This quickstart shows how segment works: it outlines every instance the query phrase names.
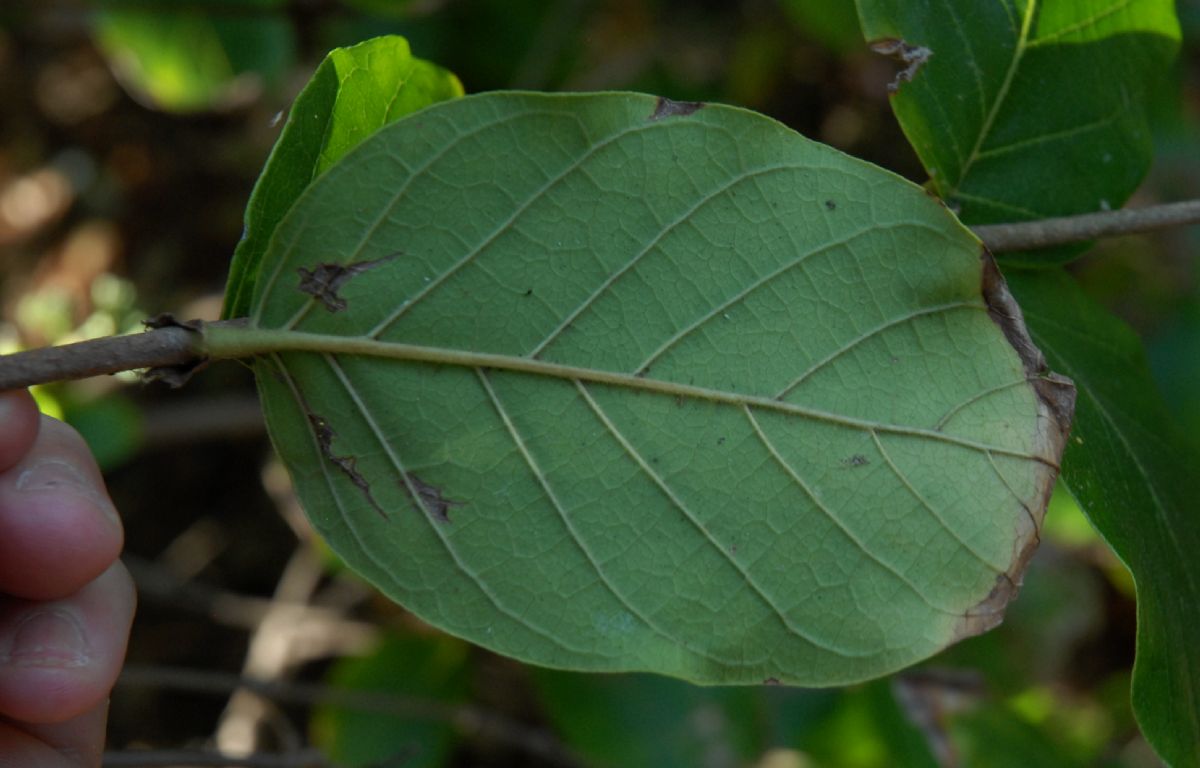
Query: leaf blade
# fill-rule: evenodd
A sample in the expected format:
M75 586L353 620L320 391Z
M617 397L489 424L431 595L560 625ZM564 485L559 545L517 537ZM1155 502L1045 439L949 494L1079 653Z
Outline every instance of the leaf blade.
M294 202L315 178L378 128L435 102L463 95L462 85L452 73L412 55L406 40L398 36L385 36L331 51L295 100L282 131L251 194L245 216L245 233L235 250L221 318L226 319L247 315L254 290L259 266L274 230Z
M1010 278L1015 292L1024 301L1032 334L1055 365L1078 381L1080 394L1075 429L1065 455L1063 479L1106 541L1133 573L1137 589L1138 629L1133 684L1134 711L1146 737L1163 758L1176 766L1200 766L1193 746L1200 742L1200 667L1193 661L1200 625L1196 606L1200 604L1200 572L1192 555L1200 545L1200 529L1191 513L1200 492L1191 468L1200 458L1178 434L1160 399L1144 394L1156 391L1140 342L1130 329L1093 303L1070 277L1059 271L1040 273L1015 272Z
M1165 77L1178 48L1180 34L1172 3L1161 0L1118 0L1103 6L1082 0L1049 4L1031 0L1009 0L999 3L933 2L905 3L892 0L858 0L863 32L868 40L900 40L930 53L908 82L900 82L891 99L894 112L930 176L930 185L970 224L989 224L1121 208L1150 166L1152 150L1144 95ZM1079 248L1001 257L1010 261L1061 261L1078 254ZM1071 179L1071 183L1047 183L1047 178Z
M831 684L883 674L995 624L1031 548L1056 464L1060 426L1037 385L1038 363L1004 338L1018 331L976 239L919 189L742 110L708 105L669 109L647 96L494 94L442 104L384 130L329 171L298 203L273 243L249 328L209 339L226 353L271 350L281 362L258 376L266 399L291 399L292 423L271 432L304 497L326 498L312 518L337 549L389 593L435 624L527 661L576 669L651 670L699 681ZM372 262L394 256L338 288L345 310L334 311L292 284L297 270ZM337 432L324 441L303 426L317 418ZM369 497L342 465L349 460L370 483ZM456 506L431 510L429 488ZM954 466L948 483L936 468Z

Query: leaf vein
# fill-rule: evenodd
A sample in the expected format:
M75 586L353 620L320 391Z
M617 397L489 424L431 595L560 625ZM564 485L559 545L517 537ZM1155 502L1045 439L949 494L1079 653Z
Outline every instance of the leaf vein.
M474 583L480 591L498 611L561 649L580 655L589 655L595 651L577 648L566 644L552 632L537 626L507 607L492 591L484 580L467 565L449 539L434 522L434 515L425 505L421 494L411 481L409 474L391 442L385 438L377 422L342 368L331 354L324 354L323 358L359 411L376 441L384 451L394 471L407 489L409 497L421 512L421 517L435 534L460 572Z
M597 417L641 470L715 550L741 577L751 590L786 630L814 647L845 658L858 658L875 654L856 654L829 644L794 624L737 561L730 557L727 546L716 540L711 532L703 525L663 479L652 469L637 450L611 420L591 395L582 382L577 380L576 387Z
M852 543L870 560L886 571L903 584L927 606L938 613L959 617L963 612L950 610L934 604L910 579L894 566L872 551L819 497L801 475L779 452L749 408L743 405L741 410L747 418L760 441L777 464L817 507L826 518Z
M706 651L693 649L685 639L676 637L659 626L632 604L611 581L568 515L564 506L558 498L546 476L529 450L522 436L501 401L487 374L480 368L475 368L475 372L496 411L522 457L566 528L576 546L586 559L607 591L626 609L651 631L666 640L706 660L727 668L739 666L745 663L717 657Z
M910 311L879 325L852 339L813 364L774 396L782 400L811 376L844 354L860 344L886 331L921 317L944 313L957 309L988 310L985 305L973 302L958 301Z

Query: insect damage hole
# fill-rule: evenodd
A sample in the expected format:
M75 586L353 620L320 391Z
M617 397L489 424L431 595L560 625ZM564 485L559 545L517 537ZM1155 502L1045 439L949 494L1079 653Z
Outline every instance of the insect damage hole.
M334 313L346 310L347 302L337 293L351 278L368 271L396 258L400 254L394 254L373 260L356 262L346 265L330 263L319 263L311 270L301 266L297 271L300 275L299 290L321 301L329 312Z
M870 42L869 47L873 52L890 57L906 65L887 86L889 93L896 93L899 89L902 82L911 82L923 65L932 57L933 53L929 47L911 44L901 39L895 38L884 38Z
M671 117L685 117L691 115L706 106L704 102L677 101L664 97L659 97L656 103L655 110L648 120L655 121Z
M340 456L333 453L332 444L336 437L336 433L325 418L310 412L308 418L316 436L320 450L323 456L341 471L364 495L372 507L387 521L387 514L374 498L369 483L356 468L357 458L350 456Z
M409 488L416 492L418 504L432 517L439 522L446 523L451 522L449 512L451 508L463 506L464 502L446 498L441 489L424 481L412 473L406 475L407 482L402 482L402 488L411 495Z

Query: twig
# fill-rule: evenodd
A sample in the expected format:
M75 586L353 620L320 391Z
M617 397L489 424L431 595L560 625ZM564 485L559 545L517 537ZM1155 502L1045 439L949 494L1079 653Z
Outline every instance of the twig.
M131 335L107 337L65 345L30 350L0 357L0 392L56 381L84 378L142 368L185 366L201 362L203 355L199 348L202 336L194 330L178 326L169 326Z
M1137 233L1164 228L1200 224L1200 199L1132 209L1126 209L1016 223L977 226L972 229L992 253L1028 250L1110 236Z
M318 768L328 768L332 765L318 750L312 749L290 753L257 753L239 757L206 750L166 750L141 749L135 750L106 751L102 759L102 768Z
M162 369L195 365L203 361L203 334L178 326L169 326L134 335L104 338L56 347L37 349L0 357L0 392L55 381L83 378L141 368ZM992 252L1010 252L1172 227L1200 224L1200 199L1147 207L1025 222L976 226L974 231ZM235 320L212 323L208 327L237 324L244 322Z
M160 564L126 553L121 559L132 575L137 586L140 600L153 602L180 610L194 611L220 624L246 629L256 628L275 604L271 599L241 594L216 588L197 581L185 581ZM364 641L374 636L379 630L374 624L345 618L339 611L317 605L297 605L293 606L297 621L303 623L324 623L347 638Z
M268 681L228 673L149 665L127 665L118 681L118 687L142 686L223 695L242 689L249 690L281 703L305 706L324 705L422 720L445 721L463 735L483 734L554 765L575 767L580 762L551 734L468 705L458 705L420 697L390 693L344 689L316 684L282 681Z

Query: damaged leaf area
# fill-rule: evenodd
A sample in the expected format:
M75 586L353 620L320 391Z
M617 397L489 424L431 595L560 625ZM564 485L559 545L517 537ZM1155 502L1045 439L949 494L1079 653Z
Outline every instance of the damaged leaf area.
M316 182L271 242L247 329L209 328L212 354L253 354L268 427L313 524L350 566L426 621L501 653L542 665L601 671L652 671L706 684L839 685L888 674L1001 621L1035 545L1071 419L1071 384L1047 371L1000 276L978 241L934 197L892 174L810 141L766 117L716 104L693 109L644 95L495 93L440 104L380 131ZM371 263L402 250L404 255L334 286L346 273L316 268L340 252L346 265ZM337 312L321 310L340 288L347 299ZM311 281L314 292L296 290L295 275Z
M658 97L654 110L649 119L655 121L673 117L685 117L693 114L706 105L702 102L677 101L662 97Z
M362 492L367 501L380 515L386 519L387 515L375 500L370 489L370 485L357 469L357 462L354 457L334 455L332 446L336 434L326 419L318 415L309 413L308 418L313 430L322 456L344 474L356 488Z
M905 65L888 85L888 91L892 93L898 92L902 82L911 82L920 69L932 55L932 51L924 46L910 44L902 40L894 38L886 38L869 43L869 47L873 52L890 57Z
M297 269L300 279L298 289L303 293L307 294L320 301L329 312L339 312L347 308L346 300L337 294L344 284L357 275L361 274L395 258L395 254L378 259L343 265L331 263L319 263L312 270L301 266Z

